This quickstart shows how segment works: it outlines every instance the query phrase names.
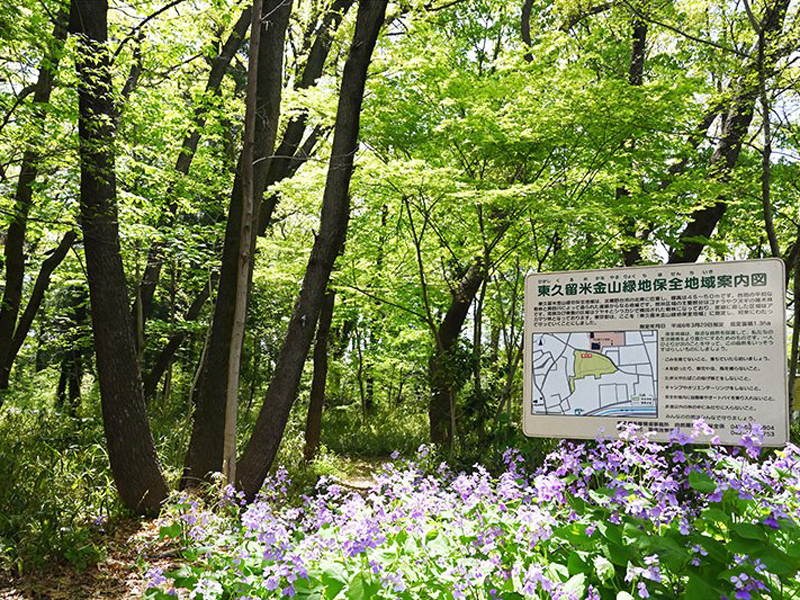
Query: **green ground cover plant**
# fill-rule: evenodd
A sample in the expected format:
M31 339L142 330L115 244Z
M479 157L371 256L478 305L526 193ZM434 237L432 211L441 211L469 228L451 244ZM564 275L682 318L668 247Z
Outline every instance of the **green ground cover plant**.
M185 566L170 572L153 569L147 597L161 600L182 589L193 598L436 598L449 599L472 598L724 598L729 599L790 598L800 593L797 576L800 565L800 450L794 445L766 454L760 449L761 433L757 425L734 450L720 446L712 430L699 420L690 433L675 432L669 445L653 443L634 426L625 427L617 438L585 443L562 443L538 469L529 469L524 458L512 449L505 454L506 469L496 477L478 464L471 472L454 473L425 446L411 460L396 460L381 472L373 489L364 495L350 493L323 477L314 493L292 502L287 472L279 470L267 483L256 502L246 506L230 488L220 489L215 501L203 502L185 495L175 499L173 518L161 533L184 543Z

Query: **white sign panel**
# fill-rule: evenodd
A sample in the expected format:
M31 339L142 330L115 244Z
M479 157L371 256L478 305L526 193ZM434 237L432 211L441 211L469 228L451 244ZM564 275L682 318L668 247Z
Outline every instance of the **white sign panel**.
M523 429L528 436L594 439L600 434L614 436L619 422L633 422L656 434L654 440L667 441L675 427L687 433L696 419L705 419L724 443L735 444L756 423L763 427L765 445L780 446L788 441L789 420L786 369L785 282L783 261L775 259L531 274L527 275L525 293L524 404Z

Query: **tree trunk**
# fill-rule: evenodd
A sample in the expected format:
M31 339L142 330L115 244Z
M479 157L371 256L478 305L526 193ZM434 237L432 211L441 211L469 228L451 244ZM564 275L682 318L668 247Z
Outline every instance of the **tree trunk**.
M304 459L309 462L314 458L318 449L320 440L328 366L328 342L335 298L335 292L329 291L325 296L321 307L313 356L313 375L311 387L309 405L306 422L305 436Z
M268 173L260 194L275 183L292 176L311 155L317 142L323 134L323 130L317 126L301 144L301 140L306 126L306 115L302 114L292 118L287 126L281 143L269 160L267 165ZM322 73L330 48L334 32L354 0L335 0L322 20L297 88L304 89L313 85ZM156 243L151 249L143 278L142 300L144 304L144 317L146 321L150 305L160 274L163 245ZM199 140L200 133L196 128L184 141L182 153L175 168L179 172L186 174ZM260 202L257 235L264 235L268 226L278 199L275 194ZM219 58L227 57L229 48L236 35L242 36L244 29L239 33L244 17L251 15L248 8L240 19ZM219 66L223 63L218 61L212 69L207 90L213 85L218 87L223 72ZM172 355L180 346L182 338L176 344L170 342L160 355ZM146 381L146 394L149 388Z
M232 192L223 250L222 262L211 332L195 395L196 409L192 433L181 484L184 488L205 479L209 473L222 469L226 398L230 353L233 329L242 218L242 159L240 158ZM262 14L263 37L259 49L256 117L257 121L253 154L254 160L253 187L256 195L254 205L259 206L266 176L267 167L275 142L279 114L283 72L284 39L292 4L284 0L269 0L264 3ZM258 218L256 208L254 218Z
M5 275L3 295L0 301L0 374L0 390L7 387L8 376L13 358L11 348L21 304L25 270L24 248L28 216L33 200L33 185L38 175L40 157L38 151L41 142L35 136L24 150L16 187L14 199L13 216L6 233L4 249L4 259ZM40 66L32 103L36 107L33 113L33 126L37 134L44 132L46 113L44 106L49 102L55 76L63 45L67 32L63 26L57 25L54 30L52 47L45 55ZM63 20L64 15L60 13L57 18Z
M69 231L63 237L60 243L42 263L30 297L15 329L11 343L5 358L0 363L0 389L8 388L10 372L17 355L27 337L34 319L43 300L46 291L49 286L51 274L63 260L77 237L74 231Z
M315 130L309 135L305 143L301 143L307 122L307 114L302 112L296 116L292 117L287 125L282 139L270 161L265 186L267 188L293 175L311 154L321 132ZM322 74L333 40L333 36L343 17L352 5L355 0L334 0L330 8L323 17L296 88L298 90L307 89L314 85ZM278 201L277 195L272 194L264 200L259 217L258 234L264 236Z
M798 410L797 398L795 394L798 368L798 362L800 354L800 260L796 260L794 267L794 280L793 289L794 309L792 335L790 352L789 369L789 412L792 413L792 409ZM796 243L800 244L800 237Z
M69 30L77 36L76 62L79 79L79 131L81 174L80 208L91 304L92 324L104 426L112 472L120 496L127 507L137 512L157 510L169 491L161 473L145 409L141 379L136 360L123 266L120 252L116 195L111 58L107 43L107 2L103 0L72 0Z
M429 380L431 391L429 406L429 418L431 442L448 445L452 444L454 433L454 400L456 391L452 384L452 374L448 364L448 359L454 350L471 304L477 293L486 274L482 261L478 260L470 268L462 279L452 298L451 303L444 318L438 328L437 346L429 362Z
M349 216L349 184L353 169L354 156L357 150L360 114L368 68L378 35L384 19L387 0L362 0L359 5L354 36L343 74L330 160L323 197L320 228L312 249L300 293L295 305L272 379L251 437L243 454L237 479L237 485L251 501L261 486L276 455L290 411L296 397L305 360L313 337L314 329L333 265L344 244Z
M187 331L178 331L171 334L166 345L158 354L149 373L144 378L144 389L145 397L149 399L153 397L160 381L164 374L171 365L175 354L187 335ZM210 296L211 288L214 284L216 278L212 278L204 287L187 311L184 317L184 322L191 322L198 319L203 307Z
M235 480L236 458L236 439L240 369L243 349L249 278L252 260L251 243L253 236L254 214L254 155L258 59L260 41L262 0L253 0L253 19L251 28L243 146L241 164L242 188L242 214L240 226L234 310L228 361L223 459L223 472L226 483L233 484Z
M628 83L632 86L642 86L643 82L646 47L646 41L648 26L646 22L635 16L631 22L633 37L632 47L628 71ZM637 224L633 218L625 218L623 226L627 238L633 240L632 244L626 245L623 250L623 265L630 266L638 264L642 261L641 250L641 245L644 240L640 240L637 234ZM630 196L630 190L619 185L616 189L616 197L617 201Z
M243 11L217 56L213 59L206 87L206 95L216 96L230 64L241 45L251 21L252 8L248 7ZM160 240L153 243L149 249L145 268L133 310L134 315L140 308L142 315L142 328L149 316L153 297L161 274L164 246ZM196 153L210 103L204 102L195 109L194 119L182 142L180 153L174 165L174 170L179 177L187 175ZM174 184L170 184L167 193L169 211L164 217L163 227L167 226L177 211L177 203L175 196Z

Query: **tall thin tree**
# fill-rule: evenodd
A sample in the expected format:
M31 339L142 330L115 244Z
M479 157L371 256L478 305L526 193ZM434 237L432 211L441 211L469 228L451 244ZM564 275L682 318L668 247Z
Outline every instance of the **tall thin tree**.
M317 320L334 263L344 244L350 212L349 186L357 149L361 110L368 69L377 38L385 17L388 0L360 0L354 36L343 72L331 153L322 205L320 228L311 251L300 293L296 301L274 372L252 434L242 456L237 474L237 485L250 500L255 497L276 455L293 404L296 398L303 367L312 341Z
M245 158L241 155L232 189L213 318L207 348L195 391L196 407L193 428L181 483L184 488L206 478L208 473L222 470L224 447L224 429L229 367L240 258L240 237L242 232L243 164ZM259 45L256 94L256 125L253 152L253 191L255 195L253 220L257 219L268 166L275 144L283 78L283 63L285 35L291 9L291 0L268 0L263 4L260 22L263 30ZM249 281L244 292L249 297Z
M242 182L242 214L239 241L239 259L237 267L233 325L229 353L226 398L225 433L223 459L223 473L227 482L233 483L235 477L236 457L236 427L238 407L238 389L247 304L247 287L251 261L251 242L253 230L254 195L254 160L256 93L261 23L262 0L254 0L253 5L250 41L244 131L244 139L241 164Z

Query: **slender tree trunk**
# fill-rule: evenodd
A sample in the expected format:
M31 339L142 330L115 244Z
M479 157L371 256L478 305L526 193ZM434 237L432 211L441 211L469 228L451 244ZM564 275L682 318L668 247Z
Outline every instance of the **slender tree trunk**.
M758 56L757 60L758 68L759 95L762 112L763 144L761 167L761 183L763 216L768 240L772 257L781 258L781 253L775 230L771 197L771 164L772 142L770 106L767 91L765 57L767 40L763 26L755 23L754 26L758 28Z
M480 398L482 393L482 384L481 369L483 324L484 304L487 285L487 278L484 278L480 287L480 291L474 312L473 333L473 370L474 386L477 397Z
M227 390L240 258L240 239L242 228L242 202L243 192L242 169L244 158L241 157L234 182L223 249L222 264L210 336L195 395L196 407L193 429L181 484L182 488L205 479L209 473L222 469ZM255 193L254 206L258 208L264 187L269 157L272 153L276 136L283 76L283 60L285 35L292 4L287 0L268 0L263 4L262 17L263 36L259 45L256 126L253 154L253 189ZM248 285L244 292L246 300L249 293ZM252 217L258 219L256 208Z
M311 154L321 133L318 129L313 130L304 142L301 142L307 126L307 112L302 112L296 116L292 117L287 125L282 138L269 165L265 186L267 188L293 175ZM305 65L296 88L298 90L308 89L314 85L322 74L333 40L333 36L343 17L352 5L355 0L334 0L329 9L324 15L318 28ZM258 234L264 236L278 201L278 195L272 194L263 201L259 217ZM303 44L311 43L308 37L312 34L309 30Z
M81 399L80 392L80 387L82 379L82 361L80 349L73 346L66 349L61 364L61 370L57 395L57 407L62 410L66 405L69 416L77 417Z
M647 22L635 16L631 22L633 37L628 73L628 83L632 86L642 86L643 82L646 50L646 44L648 27ZM642 262L641 245L644 240L640 240L637 234L637 224L633 218L626 218L624 222L623 228L628 239L633 242L623 248L623 261L625 266L631 266ZM630 191L623 186L617 186L616 191L616 199L620 200L630 196Z
M323 129L316 127L302 142L302 137L306 127L307 116L303 113L292 118L286 128L280 145L269 159L267 167L268 171L262 190L258 190L259 196L268 188L278 182L293 175L302 164L311 156L318 141L323 135ZM333 39L333 34L354 0L335 0L324 16L318 29L311 49L297 89L304 89L313 85L322 73ZM159 242L151 247L142 283L142 298L145 321L149 313L151 301L160 276L163 247ZM223 74L222 66L230 63L231 51L235 52L232 42L244 35L245 15L249 23L250 8L243 13L210 74L207 90L218 88ZM198 124L184 140L182 153L174 169L180 173L186 174L197 147L200 136L199 129L203 121L199 120ZM274 194L260 202L257 235L264 235L278 201L278 196ZM171 355L180 347L182 339L176 343L171 343L160 353ZM149 388L146 384L146 393Z
M113 476L122 500L128 508L137 512L157 510L169 491L161 473L145 409L142 385L136 359L123 266L120 252L116 195L111 59L107 41L107 2L103 0L72 0L69 29L77 38L76 62L79 79L79 132L81 169L80 208L91 304L92 323L104 426Z
M40 158L38 150L42 142L37 137L44 132L46 114L45 105L49 102L54 79L67 31L62 25L56 25L50 50L46 52L39 70L33 98L34 109L32 125L37 134L28 142L28 147L24 150L14 197L13 215L6 233L4 248L4 260L5 274L3 294L0 303L0 390L7 388L8 376L13 358L11 350L19 312L21 306L25 267L24 246L29 212L33 202L33 185L38 175ZM59 13L56 19L64 20L65 14Z
M170 369L174 357L187 335L187 331L178 331L171 334L166 345L157 355L150 372L144 378L144 392L146 398L152 398L156 391L159 382L169 367ZM210 295L211 289L217 279L213 276L206 284L187 311L184 317L184 322L191 322L198 319L202 310Z
M252 258L251 245L254 214L254 146L255 141L257 78L261 25L262 0L254 0L249 53L248 80L244 132L244 139L241 164L242 182L242 215L240 229L234 310L228 361L223 462L223 472L226 483L233 484L235 480L236 460L236 437L238 405L239 378L244 339L248 284Z
M321 307L313 356L313 373L309 405L306 422L305 436L304 459L309 462L314 458L318 449L321 435L322 417L328 368L328 343L335 298L335 292L329 291L325 296Z
M800 260L796 260L794 267L794 282L793 286L794 308L792 335L789 366L789 410L791 415L792 408L798 409L796 393L796 386L798 366L798 361L800 354ZM796 243L800 243L799 237Z
M237 485L252 501L263 482L277 452L291 408L296 398L303 367L314 333L314 329L333 265L344 244L349 216L349 184L353 169L354 156L357 150L360 115L368 68L378 35L384 19L388 0L363 0L359 4L354 37L343 73L333 141L322 206L320 229L313 246L300 293L295 305L272 379L251 437L243 453L237 478Z
M357 326L355 329L355 336L358 365L356 373L356 377L358 386L362 417L362 422L366 424L368 411L367 406L367 401L365 392L364 377L363 337L361 331L361 327Z
M244 9L218 54L212 62L206 86L206 96L217 96L225 74L241 44L251 21L252 9L249 7ZM143 328L150 312L155 290L159 281L162 267L164 246L162 241L158 240L152 244L148 252L146 265L133 308L134 315L141 309L142 316L141 327ZM209 108L211 104L203 101L195 110L194 118L183 139L180 153L174 165L174 170L178 178L187 175L197 150ZM166 193L169 211L164 214L161 228L167 227L174 218L177 211L175 184L171 183Z
M71 231L64 235L58 247L51 251L50 256L43 261L28 302L16 326L13 337L4 360L0 361L0 389L8 388L10 372L18 353L27 337L34 319L43 300L53 272L63 260L77 237L76 233Z
M444 318L438 328L437 346L429 362L429 380L431 391L429 406L429 418L431 441L437 444L452 445L455 432L454 425L455 421L454 400L457 390L453 389L451 367L449 359L456 345L470 306L486 276L485 266L479 259L470 268L461 281L452 298L451 303Z

